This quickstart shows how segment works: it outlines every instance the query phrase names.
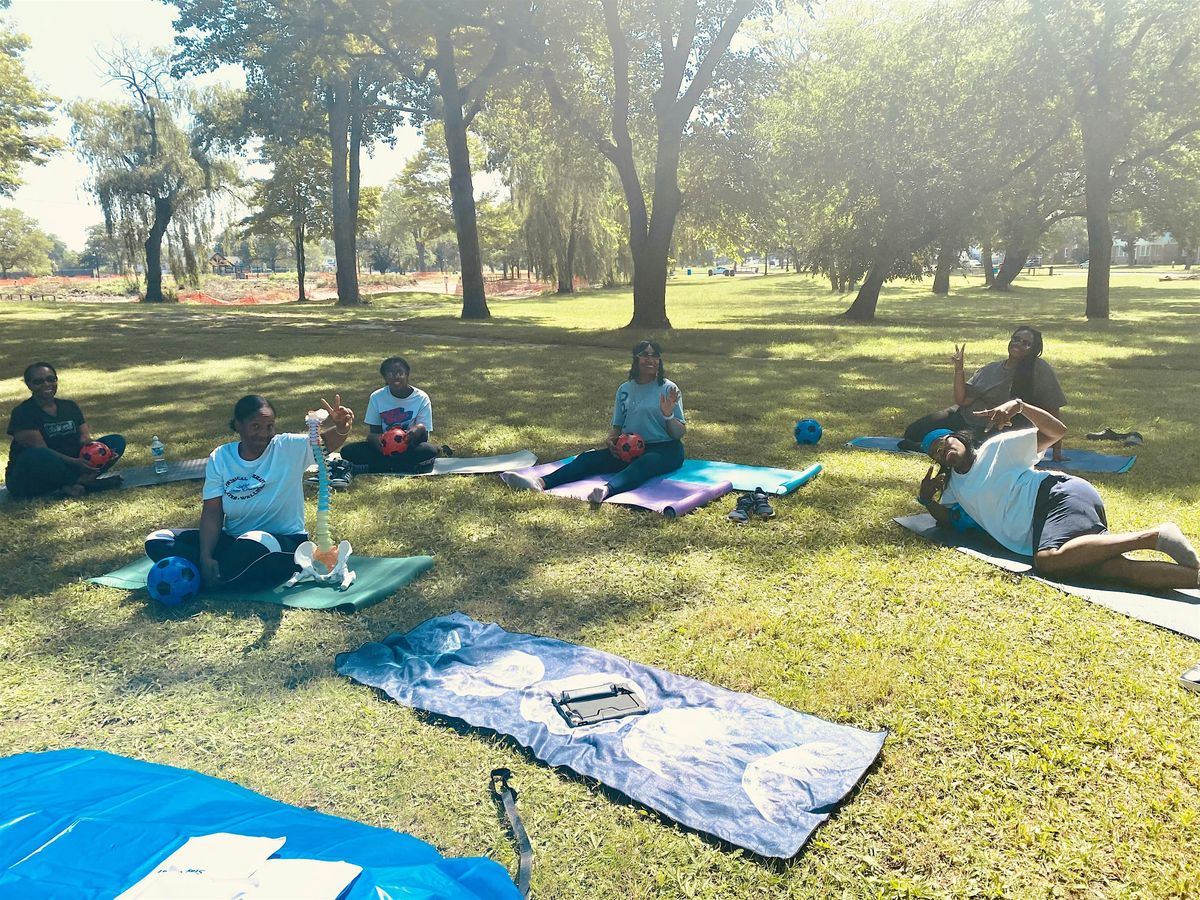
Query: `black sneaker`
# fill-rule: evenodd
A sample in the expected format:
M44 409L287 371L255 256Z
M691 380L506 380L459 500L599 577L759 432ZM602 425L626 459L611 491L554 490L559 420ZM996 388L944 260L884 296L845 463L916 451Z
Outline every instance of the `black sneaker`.
M729 520L737 524L744 524L748 522L754 510L755 500L754 496L750 494L743 494L738 499L735 508L726 516Z
M766 493L760 486L749 496L752 502L752 513L762 519L768 519L773 518L776 514L774 510L769 503Z
M344 459L328 460L329 476L329 480L330 486L336 489L343 490L349 488L353 478L352 465Z

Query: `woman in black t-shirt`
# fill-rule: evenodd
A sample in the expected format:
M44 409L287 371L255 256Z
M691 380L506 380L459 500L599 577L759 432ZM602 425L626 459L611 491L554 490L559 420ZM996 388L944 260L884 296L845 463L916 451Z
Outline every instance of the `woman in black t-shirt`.
M79 457L81 449L94 440L81 410L75 402L57 397L58 378L55 366L45 362L35 362L25 369L23 378L32 396L13 409L7 431L12 438L5 479L9 493L18 498L36 497L59 490L70 496L78 496L88 490L102 490L120 485L120 476L97 478L119 459L126 447L125 439L119 434L106 435L96 440L107 445L114 454L104 466L95 469Z

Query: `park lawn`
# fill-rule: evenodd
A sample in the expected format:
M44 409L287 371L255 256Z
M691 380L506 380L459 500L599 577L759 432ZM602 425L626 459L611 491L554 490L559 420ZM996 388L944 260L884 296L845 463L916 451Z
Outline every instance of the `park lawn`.
M738 528L725 521L732 497L677 521L510 492L493 478L361 479L334 500L333 531L367 554L433 554L436 569L389 601L350 617L207 601L176 610L148 606L144 596L82 582L136 556L149 529L198 521L196 483L0 508L0 754L81 745L201 770L293 803L415 834L450 855L488 854L511 866L515 857L485 789L491 767L510 766L537 855L533 885L538 898L702 898L998 896L1194 896L1200 893L1200 698L1175 685L1200 648L1190 641L916 540L889 520L918 510L912 498L925 467L920 460L844 449L850 436L896 432L918 414L949 403L951 345L966 340L969 366L1000 358L1014 324L1039 326L1068 397L1069 446L1088 430L1138 428L1147 438L1130 475L1095 477L1118 529L1172 519L1199 536L1200 431L1194 421L1200 361L1192 348L1200 323L1200 282L1161 284L1146 274L1114 277L1112 321L1083 320L1083 275L1024 278L1007 297L957 279L950 297L932 297L924 284L888 286L875 324L851 325L834 318L851 300L806 277L680 280L670 287L665 366L686 394L689 455L799 468L819 459L823 477L776 504L778 519ZM80 401L95 433L119 429L130 439L129 464L147 463L151 435L162 436L173 459L203 455L222 440L233 400L253 390L273 398L285 427L299 428L306 407L337 390L361 415L381 357L400 352L434 401L436 434L466 455L530 448L548 460L602 435L632 342L628 291L601 291L577 297L492 302L493 322L459 322L454 299L400 293L349 312L326 303L249 308L5 304L0 310L0 407L23 399L19 370L41 357L59 364L62 395ZM508 628L577 641L847 724L891 731L880 763L794 862L764 864L535 763L505 742L431 721L333 673L333 655L455 609ZM816 449L795 446L790 425L801 415L821 419L827 435Z

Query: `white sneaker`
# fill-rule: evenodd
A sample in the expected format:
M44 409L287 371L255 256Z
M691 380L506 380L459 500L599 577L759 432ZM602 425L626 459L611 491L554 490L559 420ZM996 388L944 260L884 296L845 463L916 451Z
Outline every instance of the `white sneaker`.
M1198 663L1182 674L1179 680L1182 687L1195 692L1200 693L1200 663Z

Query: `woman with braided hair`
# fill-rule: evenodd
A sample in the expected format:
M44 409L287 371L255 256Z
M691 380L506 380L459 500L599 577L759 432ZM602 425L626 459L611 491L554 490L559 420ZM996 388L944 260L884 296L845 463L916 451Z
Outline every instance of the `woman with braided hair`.
M986 440L989 435L982 412L996 407L1010 399L1016 398L1046 410L1057 417L1066 400L1053 369L1041 358L1044 348L1042 334L1032 327L1023 325L1014 330L1009 342L1007 359L986 364L967 379L964 370L965 344L956 347L951 360L954 366L954 391L955 405L918 419L906 428L901 449L918 451L923 438L933 430L945 428L971 432L977 442ZM1061 441L1052 447L1054 460L1062 460ZM1029 421L1018 419L1014 427L1028 427Z

